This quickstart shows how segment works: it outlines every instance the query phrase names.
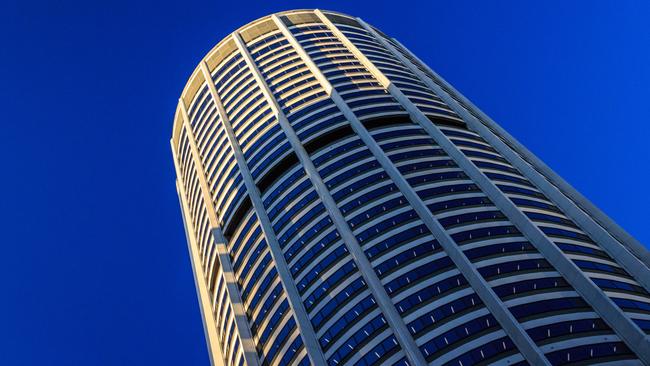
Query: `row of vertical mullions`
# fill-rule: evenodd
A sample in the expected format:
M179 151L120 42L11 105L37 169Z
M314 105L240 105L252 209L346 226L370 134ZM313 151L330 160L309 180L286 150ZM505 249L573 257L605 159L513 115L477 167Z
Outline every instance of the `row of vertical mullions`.
M219 340L220 338L219 333L214 333L218 330L214 316L214 306L209 303L209 284L205 281L210 279L203 276L199 276L199 273L204 274L200 261L200 255L199 246L196 240L197 236L193 225L188 225L188 219L192 217L188 217L189 209L186 199L187 195L182 183L177 184L185 226L188 233L188 244L195 274L195 279L197 286L197 291L200 293L201 309L206 328L206 334L209 348L223 358L223 354ZM211 358L211 363L219 365L218 360ZM176 163L176 154L174 153L175 164L177 170L179 169ZM203 206L204 214L210 210ZM195 180L198 186L199 179L195 176ZM236 357L234 351L230 356ZM201 199L196 202L202 203Z
M405 196L411 203L422 220L432 232L452 260L465 276L485 304L520 350L526 359L535 364L549 364L541 352L512 315L506 310L504 305L485 281L480 275L474 265L469 261L440 224L431 214L426 206L383 152L362 124L356 118L352 112L350 118L354 121L359 134L365 141L368 146L373 152ZM389 79L378 70L371 63L322 12L317 10L316 14L347 47L391 94L394 98L396 96ZM404 106L404 98L395 98ZM343 108L347 107L343 101Z
M399 318L394 308L387 300L387 296L381 294L384 290L374 273L371 266L361 251L354 237L333 200L295 132L280 107L274 99L269 88L255 64L242 41L238 39L238 45L242 53L247 59L251 68L263 89L267 98L275 113L281 126L284 131L313 185L320 197L335 226L341 235L343 240L369 286L372 292L379 293L378 300L390 324L395 328L396 322L401 322L401 330L393 332L399 338L410 337L404 325ZM276 16L272 16L273 20L310 69L309 59L305 57L304 52L284 23ZM411 338L411 344L404 344L404 338L400 343L408 354L414 354L411 358L414 364L420 365L426 363ZM316 77L322 83L327 81L322 75ZM322 85L326 91L332 90L326 83ZM353 242L357 245L349 245Z
M199 276L200 266L197 262L200 256L197 249L194 230L188 222L187 212L189 208L187 203L185 191L183 187L183 183L177 181L176 185L181 207L182 215L184 222L188 247L190 254L190 258L192 262L193 272L198 294L206 338L206 342L208 347L211 365L216 366L222 365L223 357L221 347L217 333L216 322L214 317L213 306L210 300L210 293L203 276ZM180 178L178 164L176 163L177 157L174 152L174 157L177 174ZM214 360L215 354L221 360ZM175 151L173 144L172 145L172 151Z
M348 109L343 101L338 96L337 93L333 92L332 98L335 99L335 103L337 96L339 99L339 103L337 103L338 105L348 112L347 114L348 120L352 121L356 120L356 118L352 112ZM313 66L311 67L313 72L318 75L320 73L318 69L315 65L311 65ZM372 147L373 142L365 141L369 146L370 147ZM420 354L416 347L414 354L415 353L417 353L421 358L421 352ZM363 138L363 131L357 131L362 138ZM308 64L312 62L307 57L305 61L306 61ZM368 271L372 271L372 267L368 268L365 269ZM363 126L357 121L362 130ZM388 296L384 293L385 294L381 298L387 297ZM366 131L366 137L370 137L369 136ZM410 342L413 342L412 338L411 338ZM379 158L380 158L381 161L381 155ZM399 321L401 322L401 318ZM416 363L419 361L415 361ZM370 139L372 139L371 136ZM391 169L386 169L389 170Z
M230 166L224 163L228 158L230 150L224 144L226 138L222 133L218 133L218 127L214 127L212 134L215 136L207 143L211 143L214 147L209 150L207 155L203 156L207 170L205 170L206 174L211 174L208 176L206 175L210 188L213 193L211 199L214 204L218 219L223 219L220 210L223 202L227 197L218 193L226 189L226 182L217 180L211 181L215 175L227 174L227 171ZM215 122L214 124L218 126L219 119L215 117ZM215 147L220 146L220 148Z
M226 283L226 292L231 304L233 321L237 329L237 335L239 339L247 365L258 365L257 356L248 325L248 324L235 278L232 272L232 267L226 246L226 240L221 232L217 215L201 160L200 155L190 123L186 108L182 99L179 99L179 108L183 122L183 127L186 132L194 165L202 196L202 201L208 216L214 238L214 244L217 250L217 255L219 259L221 272L223 273L223 279ZM206 83L210 84L207 78Z
M448 154L471 176L488 196L493 201L537 248L550 261L563 276L569 280L579 294L592 305L597 312L607 321L616 332L639 356L645 363L650 363L650 351L647 346L650 342L637 325L625 314L571 261L542 233L540 229L495 186L447 137L422 114L416 107L413 111L417 120L427 119L427 121L419 121L437 142L446 144L449 150ZM358 18L360 24L415 73L430 87L435 91L472 127L479 123L450 97L446 98L446 93L428 78L424 77L422 72L405 58L391 45L374 31L375 30ZM487 141L492 142L485 137L486 133L479 128L474 128L476 132Z
M445 94L449 94L449 104L459 109L468 111L468 118L473 129L484 139L488 141L518 169L523 172L548 196L551 201L560 207L567 216L572 219L589 235L597 238L604 248L612 257L623 261L623 266L646 290L650 291L650 253L634 238L627 233L553 171L513 137L436 73L409 51L410 56L425 68L432 76L423 74L422 78L430 81ZM397 41L392 39L403 51L407 49ZM624 250L616 240L620 241L628 250Z
M208 104L201 113L195 117L194 123L191 124L196 141L198 147L202 155L204 154L203 141L205 134L209 128L210 123L208 122L212 114L210 112L211 108Z
M205 161L206 172L208 167L209 155L211 155L210 146L214 146L211 143L212 139L217 137L216 130L217 129L216 124L213 124L206 121L203 127L199 128L199 129L195 134L197 137L197 145L199 146L201 155ZM209 120L214 120L213 114L216 113L216 107L211 114L206 118Z
M233 258L237 258L236 262L238 262L238 268L234 269L237 276L241 283L242 287L244 287L244 283L248 274L244 274L243 271L246 267L245 265L252 256L258 246L264 240L264 236L260 235L256 238L253 237L257 231L255 225L252 225L244 235L243 237L239 237L243 233L233 233L233 238L237 236L238 239L241 239L241 245L236 252L232 249L229 251ZM253 218L254 210L251 210L251 215L247 216L240 224L240 227L242 227ZM259 257L256 262L262 259L262 258L265 251L259 254ZM250 240L250 248L246 249L245 246Z
M308 72L308 68L300 62L300 58L291 45L283 39L292 56L288 61L285 56L277 56L270 64L263 66L259 66L263 76L269 81L269 86L275 97L278 102L282 101L286 108L290 108L297 102L316 94L321 93L322 89L318 87L321 84ZM262 69L266 69L272 65L281 63L282 67L273 66L275 70L273 74L262 72ZM303 74L295 79L293 75ZM287 66L291 72L286 72ZM304 82L311 79L313 81Z
M248 167L225 109L221 102L220 97L213 83L209 82L210 90L234 153L236 162L239 168L253 206L270 250L276 269L285 289L290 306L295 316L298 330L311 361L316 365L325 365L325 361L317 342L295 285L291 279L289 270L278 243L258 189ZM235 32L232 37L249 70L258 83L262 80L239 34ZM206 63L202 62L201 68L207 80L211 80L211 74ZM261 88L263 95L265 90Z
M344 29L348 29L351 35L346 35L352 45L355 42L361 42L363 50L361 51L368 60L389 79L395 85L399 84L401 91L403 85L407 85L414 89L425 87L424 83L418 79L416 75L411 73L404 65L401 65L395 56L385 49L380 48L381 44L369 33L365 34L361 34L361 29L349 26L344 26ZM428 98L419 102L413 102L417 107L422 103L430 104ZM449 110L450 109L441 102L442 106L436 105L437 109ZM434 99L438 98L431 94ZM376 66L380 63L381 67ZM370 56L366 56L369 52ZM427 93L431 93L428 89ZM431 107L429 106L421 106L424 107Z
M204 156L208 153L209 143L210 139L213 135L216 128L216 125L209 122L215 119L216 108L211 108L211 112L207 115L203 124L196 132L195 135L197 138L197 143L200 148L201 155Z
M455 89L436 73L427 67L427 71L436 78L435 82L439 83L445 87L445 91L453 98L463 103L462 107L468 109L477 116L478 122L485 125L486 129L478 128L483 136L488 136L492 134L498 139L493 142L507 153L511 150L517 153L511 160L519 168L519 163L525 163L522 167L522 171L528 171L527 164L534 170L532 174L537 178L544 178L534 182L544 187L544 192L551 196L555 203L567 211L568 216L587 228L586 232L598 235L603 234L605 239L609 242L611 238L620 241L631 253L625 251L617 251L611 247L616 247L618 243L614 243L610 248L613 257L623 256L628 257L632 252L635 257L630 263L632 267L642 267L634 269L627 269L631 272L641 271L641 276L645 281L650 277L642 272L650 267L650 252L640 243L612 220L569 184L519 142ZM411 54L416 60L426 67L418 58ZM401 48L405 49L398 41L394 40ZM634 261L640 261L643 266L639 266ZM649 287L646 283L645 288L650 291Z
M441 89L452 97L450 104L455 102L458 108L467 108L472 114L467 119L477 119L476 129L482 137L499 147L499 152L508 157L510 162L520 170L528 173L527 178L533 177L532 181L537 184L535 190L546 194L549 198L545 198L543 202L550 202L558 205L564 214L579 223L579 228L583 230L603 246L598 248L608 253L613 260L622 260L621 266L633 274L633 277L647 289L650 278L647 267L638 261L649 263L647 251L641 250L639 257L635 258L618 243L614 241L613 234L604 232L605 230L619 231L619 236L626 237L632 242L637 242L623 231L614 223L599 212L602 217L598 222L605 221L616 227L615 230L610 226L597 227L591 217L586 216L587 209L583 211L581 206L578 202L587 200L583 198L572 198L581 195L560 178L516 141L487 117L443 80L432 71L436 76L435 83L442 83L447 89ZM592 206L589 212L593 215L598 209ZM482 120L489 120L489 122L482 122L477 116L480 112ZM632 243L621 241L634 249ZM581 241L580 245L591 246ZM458 100L463 101L464 105L459 103ZM512 154L511 148L517 154ZM497 139L489 139L493 136ZM573 199L577 202L568 201Z
M273 99L270 93L267 94L269 101L269 102L274 103L273 100ZM280 110L280 108L276 105L274 105L276 113L281 113ZM323 216L327 216L327 213L325 212L323 212ZM280 234L282 233L277 233Z

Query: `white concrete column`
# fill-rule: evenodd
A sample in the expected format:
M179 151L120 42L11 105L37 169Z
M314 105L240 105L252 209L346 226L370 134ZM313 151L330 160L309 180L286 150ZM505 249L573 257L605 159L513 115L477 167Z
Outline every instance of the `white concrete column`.
M594 309L616 332L635 353L646 363L650 364L650 340L640 328L599 288L509 199L496 186L475 164L461 152L437 126L433 123L397 88L392 83L388 89L394 97L406 108L413 120L420 124L458 165L528 239L537 249ZM405 62L405 58L370 27L365 25L367 30L381 43L414 72L416 68L413 64ZM440 95L441 88L439 86L433 90Z
M225 130L241 174L253 206L265 236L280 279L287 294L288 302L295 316L298 329L312 364L317 365L326 365L325 359L315 335L313 328L291 275L289 269L262 201L260 192L255 183L231 124L211 76L210 72L206 63L202 61L201 68L204 76L208 82L210 92ZM237 34L232 34L233 38L240 44L241 40ZM240 49L242 56L246 56Z
M190 120L186 108L182 99L179 99L179 106L183 123L189 141L191 153L199 182L204 205L208 214L212 234L214 238L214 243L218 258L223 274L228 298L232 307L232 311L234 318L234 322L247 365L255 366L260 364L254 341L253 341L249 323L243 304L238 286L234 274L228 253L225 239L221 233L218 220L201 158L194 134L190 125ZM210 84L210 79L206 79L206 83ZM198 265L200 269L201 263L199 260ZM204 297L205 300L210 297Z

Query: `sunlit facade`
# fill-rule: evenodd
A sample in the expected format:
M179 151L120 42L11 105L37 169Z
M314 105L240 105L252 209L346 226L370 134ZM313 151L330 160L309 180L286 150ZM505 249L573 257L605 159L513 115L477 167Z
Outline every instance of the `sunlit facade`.
M455 365L650 365L650 256L645 249L398 42L357 18L329 11L295 10L260 18L229 35L205 56L190 78L179 100L171 143L177 175L177 184L211 360L214 365Z

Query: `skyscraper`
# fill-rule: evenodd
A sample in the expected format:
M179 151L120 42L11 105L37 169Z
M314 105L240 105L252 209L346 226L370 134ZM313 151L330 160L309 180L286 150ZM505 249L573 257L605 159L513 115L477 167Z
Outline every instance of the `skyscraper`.
M358 18L330 11L294 10L260 18L229 35L206 55L189 79L177 106L171 143L177 174L177 185L212 364L223 365L537 365L650 365L650 253L398 42Z

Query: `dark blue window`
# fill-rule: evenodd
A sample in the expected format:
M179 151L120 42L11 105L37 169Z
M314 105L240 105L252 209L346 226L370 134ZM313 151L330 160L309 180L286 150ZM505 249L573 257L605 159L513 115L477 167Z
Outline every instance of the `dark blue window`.
M575 320L539 326L526 331L534 341L541 341L553 338L568 336L574 337L575 334L588 333L594 333L598 334L611 333L611 330L602 319L578 319L580 320Z
M316 258L323 252L332 246L334 241L338 239L340 236L336 230L334 230L328 234L316 243L312 244L308 250L292 265L291 264L290 270L294 278L299 276L303 269L307 266Z
M527 303L515 306L509 308L513 315L520 321L529 317L548 312L561 312L572 311L582 309L589 309L589 306L580 298L576 297L574 298L559 298Z
M358 293L367 288L365 281L360 277L352 282L342 290L340 291L312 317L311 321L316 331L318 331L324 322L331 318L339 308L343 306ZM370 302L374 304L374 298ZM363 299L360 303L365 303ZM355 308L356 308L360 305L358 304Z
M517 352L514 344L509 337L504 337L499 339L491 341L464 354L444 364L444 366L458 366L465 365L463 366L478 364L486 364L490 362L489 360L493 359L506 357ZM528 366L529 364L525 360L511 366Z
M470 294L438 307L424 314L408 324L408 328L412 335L417 338L417 335L422 334L432 329L445 323L450 318L455 317L459 317L473 309L478 305L482 305L482 302L476 294Z
M554 366L558 366L568 364L581 364L581 361L586 361L600 358L615 359L635 358L627 346L621 342L607 342L603 343L585 345L553 352L545 354L547 358Z
M340 317L337 321L333 323L323 335L319 338L319 342L324 351L328 350L330 346L340 335L359 321L363 320L363 317L372 310L376 308L376 301L369 295Z
M437 220L447 229L460 225L484 221L503 221L508 219L499 211L481 211L477 212L466 213L447 217Z
M466 250L464 252L467 257L474 262L478 259L491 256L502 255L506 253L536 253L537 251L531 243L527 242L513 242L509 243L499 243L491 245L478 247Z
M310 269L296 285L298 290L301 295L318 279L320 278L322 274L335 265L340 259L349 257L349 253L345 245L341 244L340 246Z
M402 231L364 250L369 259L375 257L382 255L387 252L402 245L402 244L410 242L422 236L430 233L426 225L422 224L407 230Z
M393 280L385 284L384 286L390 296L394 296L416 283L423 278L428 278L443 272L452 266L453 263L449 257L446 256L437 260L427 263L407 272Z
M391 335L364 355L360 360L355 363L355 366L370 366L378 364L384 359L389 357L397 352L401 349L395 337ZM397 363L400 364L405 364L403 363Z
M352 354L385 329L389 327L383 315L379 315L365 324L361 329L356 332L341 345L337 351L333 353L328 360L329 365L335 366L345 362Z
M475 184L470 183L464 184L446 185L438 187L419 190L417 193L420 198L424 200L435 197L456 193L475 192L479 191L479 188ZM400 170L410 168L416 170L420 169L416 166L420 164L418 163L400 167Z
M511 296L519 296L531 292L541 292L548 289L571 289L571 287L562 277L546 277L520 281L518 282L505 284L492 288L501 299Z
M507 236L516 236L521 234L514 226L495 226L497 227L482 228L464 231L450 235L456 242L460 244L471 240L475 240L492 237Z
M440 202L434 203L427 205L432 213L438 213L443 211L457 208L462 207L478 207L492 205L491 201L486 197L472 197L468 198L453 199Z
M267 365L271 363L281 348L284 344L291 333L292 333L296 326L295 320L292 316L291 318L278 334L273 343L267 354L263 357L263 363Z
M406 250L393 256L385 261L375 266L374 268L380 278L382 278L393 272L398 268L405 266L413 261L440 251L441 247L435 239Z
M516 272L543 270L553 268L545 259L528 259L526 260L518 260L486 266L478 269L479 273L487 280L497 276L504 276Z
M488 332L490 330L495 330L498 328L498 324L492 315L486 315L472 320L440 335L430 340L421 346L420 347L421 351L424 353L426 360L430 362L433 360L448 347L452 347L456 343L471 337Z
M307 311L309 311L315 307L327 295L331 295L331 290L339 283L350 276L350 274L356 271L356 265L351 261L344 265L329 277L314 290L304 301L305 306Z

